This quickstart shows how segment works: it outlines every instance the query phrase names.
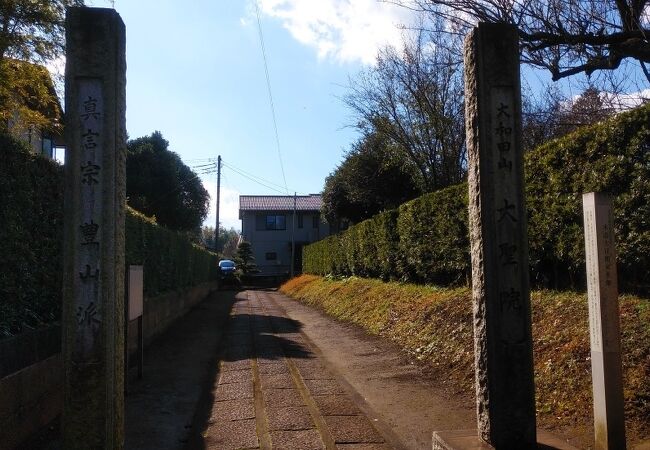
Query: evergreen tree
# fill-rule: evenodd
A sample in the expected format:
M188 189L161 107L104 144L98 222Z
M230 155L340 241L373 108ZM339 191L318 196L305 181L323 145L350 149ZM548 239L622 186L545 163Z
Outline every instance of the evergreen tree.
M245 241L241 241L237 249L236 257L236 261L240 269L244 275L247 275L259 272L255 263L255 260L250 242Z

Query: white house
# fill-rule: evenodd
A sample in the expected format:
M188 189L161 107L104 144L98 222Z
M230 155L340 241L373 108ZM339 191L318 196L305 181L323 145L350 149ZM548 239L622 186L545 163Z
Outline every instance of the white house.
M251 243L256 263L261 275L269 276L290 274L291 269L292 235L295 245L295 273L301 272L302 262L302 249L304 245L321 239L329 235L330 231L329 225L320 219L321 197L318 193L305 196L240 196L239 218L242 222L242 238Z

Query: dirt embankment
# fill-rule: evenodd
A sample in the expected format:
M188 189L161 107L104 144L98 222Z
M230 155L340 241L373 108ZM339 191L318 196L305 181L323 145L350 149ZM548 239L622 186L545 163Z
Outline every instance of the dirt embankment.
M468 288L446 289L355 278L335 279L304 275L284 284L280 291L308 304L318 307L336 318L359 325L374 334L389 338L446 380L447 388L459 393L473 392L474 381L471 292ZM592 435L591 377L586 293L537 291L532 293L534 349L538 422L541 427L567 434L582 434L586 443ZM620 300L627 437L630 445L650 439L650 300L632 296L621 296Z

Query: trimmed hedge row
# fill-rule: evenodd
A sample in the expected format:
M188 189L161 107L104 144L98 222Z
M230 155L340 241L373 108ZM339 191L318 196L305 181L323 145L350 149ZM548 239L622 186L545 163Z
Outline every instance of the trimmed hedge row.
M627 291L646 292L650 287L650 103L602 123L581 129L560 139L552 141L525 155L526 200L528 210L531 281L537 286L559 288L584 286L585 259L582 220L582 193L592 191L611 192L614 196L620 286ZM466 284L471 274L468 231L468 201L467 184L463 183L426 195L351 227L340 234L307 246L304 250L303 272L324 275L352 275L437 284Z
M14 334L24 327L31 328L43 322L55 321L60 315L62 273L63 199L63 179L61 167L46 158L30 153L24 144L0 133L0 153L2 160L0 164L0 337Z
M150 297L166 292L196 285L208 281L216 280L218 276L218 256L192 243L183 235L158 225L151 219L128 207L125 221L126 233L125 256L127 265L144 265L144 290L145 296Z
M59 320L61 308L62 278L63 192L63 169L59 164L29 152L24 144L8 136L0 135L0 152L4 160L0 167L0 338L17 334L24 330ZM146 296L150 297L166 292L217 279L217 255L190 243L185 236L156 225L154 221L129 208L126 215L126 265L141 264L145 266L144 288Z

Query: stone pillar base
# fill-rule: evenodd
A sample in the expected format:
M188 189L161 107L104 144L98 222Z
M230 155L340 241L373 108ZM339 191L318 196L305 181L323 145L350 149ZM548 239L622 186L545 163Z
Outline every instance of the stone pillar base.
M434 431L432 441L432 450L492 450L495 448L478 438L478 432L475 428L470 430ZM548 432L537 430L538 449L546 450L578 450L578 449L554 435Z

